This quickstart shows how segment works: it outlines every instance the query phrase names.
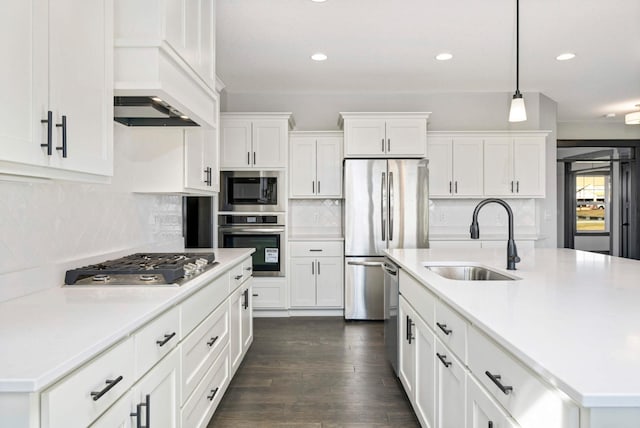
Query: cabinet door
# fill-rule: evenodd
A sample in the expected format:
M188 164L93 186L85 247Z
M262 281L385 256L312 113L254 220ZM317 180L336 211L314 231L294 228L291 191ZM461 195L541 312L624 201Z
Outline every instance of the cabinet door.
M317 155L316 168L317 183L316 192L318 196L340 198L342 195L342 152L342 138L338 137L317 138L317 146L316 153Z
M48 65L47 61L48 37L47 2L40 0L23 1L14 2L3 2L3 11L0 15L0 48L7 62L0 69L0 92L5 101L0 104L0 160L10 161L35 165L47 165L49 161L46 148L39 146L47 142L47 125L40 122L47 117L47 91Z
M180 365L179 350L175 349L163 359L137 383L133 390L133 396L134 402L131 407L131 412L137 412L137 404L146 404L140 408L142 415L138 415L137 418L142 418L142 425L163 428L177 428L179 424L179 405ZM147 420L147 411L150 416ZM132 424L136 422L135 417Z
M536 196L543 197L545 193L545 137L519 137L514 139L513 145L514 167L514 177L516 184L515 193L519 196Z
M185 187L198 190L209 190L208 181L208 175L204 161L205 131L198 129L186 129L184 132L184 173Z
M453 187L454 195L459 196L483 196L483 141L479 138L461 138L453 140L453 149L452 153L453 159Z
M288 132L286 120L255 120L253 124L252 138L253 142L252 162L254 167L263 168L284 168L287 164L287 144Z
M422 119L390 119L386 121L386 153L390 156L420 156L424 157L426 155L427 139L427 133L426 120Z
M243 287L241 322L241 330L242 352L244 354L252 343L253 339L253 318L252 314L253 310L252 299L252 279L249 279Z
M466 376L464 367L452 356L452 352L437 340L436 343L436 356L438 360L436 363L438 404L436 412L437 420L437 426L445 428L452 427L457 427L464 428L466 423Z
M413 330L413 319L415 316L413 311L401 295L399 305L399 316L398 320L399 324L399 355L398 374L406 393L413 405L415 402L415 376L416 356L414 335L409 333Z
M432 331L419 316L414 319L415 327L415 348L416 352L415 359L416 363L415 372L415 397L414 408L417 416L424 428L435 428L436 390L436 360L435 337Z
M468 375L467 386L468 386L467 395L467 414L468 428L518 428L518 426L486 392L482 388L473 377Z
M452 167L453 163L452 156L452 142L451 138L444 138L434 137L429 139L428 150L428 157L429 161L428 165L429 173L429 188L430 196L448 196L452 195L453 186L452 177Z
M252 162L251 153L251 143L252 125L250 121L245 120L221 119L220 164L221 168L245 168L250 167Z
M345 157L369 156L384 157L386 152L385 123L384 119L351 119L345 122Z
M316 259L308 257L292 257L290 270L291 276L291 307L308 307L316 305Z
M290 166L290 197L304 197L315 196L317 190L316 177L316 141L314 137L293 137L291 141Z
M132 396L132 392L128 392L113 405L100 417L89 426L92 428L132 428L135 424L134 418L130 415L131 411L131 404L133 401Z
M494 137L484 140L484 192L485 196L509 196L513 195L512 189L514 188L513 169L513 145L510 137Z
M102 175L113 175L113 0L94 0L78 2L73 0L60 0L52 3L49 12L49 84L50 106L56 126L54 133L54 147L62 147L64 130L61 126L66 116L66 135L67 157L63 157L63 150L54 150L52 165L64 169Z
M322 307L342 307L344 291L343 286L343 269L344 259L340 257L322 257L317 259L316 264L316 305Z
M218 129L208 130L203 129L202 131L204 135L203 148L203 168L210 168L210 181L207 189L218 193L220 184L219 181L220 174L219 173L219 154L218 133Z
M230 327L229 325L230 345L230 349L229 347L232 374L235 372L241 361L242 353L242 321L243 311L242 307L243 299L243 292L242 287L233 292L229 299Z

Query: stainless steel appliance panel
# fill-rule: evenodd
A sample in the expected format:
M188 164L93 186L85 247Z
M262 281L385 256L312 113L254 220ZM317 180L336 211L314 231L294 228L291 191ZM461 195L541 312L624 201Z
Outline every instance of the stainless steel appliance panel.
M394 370L397 376L398 370L398 322L399 300L399 288L398 267L386 259L383 266L384 272L384 330L385 346L388 359Z
M286 197L284 183L284 173L280 171L221 171L219 202L219 211L228 212L285 212L285 201Z
M388 209L387 204L387 161L383 159L347 159L344 165L344 186L345 208L344 214L345 228L345 256L363 256L382 255L386 245L386 218Z
M428 202L428 161L423 159L389 159L387 176L388 184L388 242L387 247L391 249L396 248L428 248L428 215L429 211Z
M384 277L382 268L385 258L383 257L345 257L345 301L344 318L350 320L384 320Z

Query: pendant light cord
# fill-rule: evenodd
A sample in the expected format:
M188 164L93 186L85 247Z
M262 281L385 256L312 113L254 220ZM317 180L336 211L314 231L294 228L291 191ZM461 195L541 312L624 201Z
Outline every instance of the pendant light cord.
M519 0L516 0L516 93L520 94L519 87Z

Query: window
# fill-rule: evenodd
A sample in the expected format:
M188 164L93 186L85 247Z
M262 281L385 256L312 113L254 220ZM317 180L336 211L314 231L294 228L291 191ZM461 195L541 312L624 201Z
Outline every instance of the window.
M587 174L576 174L576 232L608 232L608 227L607 214L609 178L608 174L598 174L591 173Z

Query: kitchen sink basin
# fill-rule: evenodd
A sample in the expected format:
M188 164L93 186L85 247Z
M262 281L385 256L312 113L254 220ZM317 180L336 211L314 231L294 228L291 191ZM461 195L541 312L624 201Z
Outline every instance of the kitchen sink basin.
M519 280L519 278L501 273L483 266L471 265L437 265L425 264L425 267L436 274L444 278L453 280L476 281L508 281Z

